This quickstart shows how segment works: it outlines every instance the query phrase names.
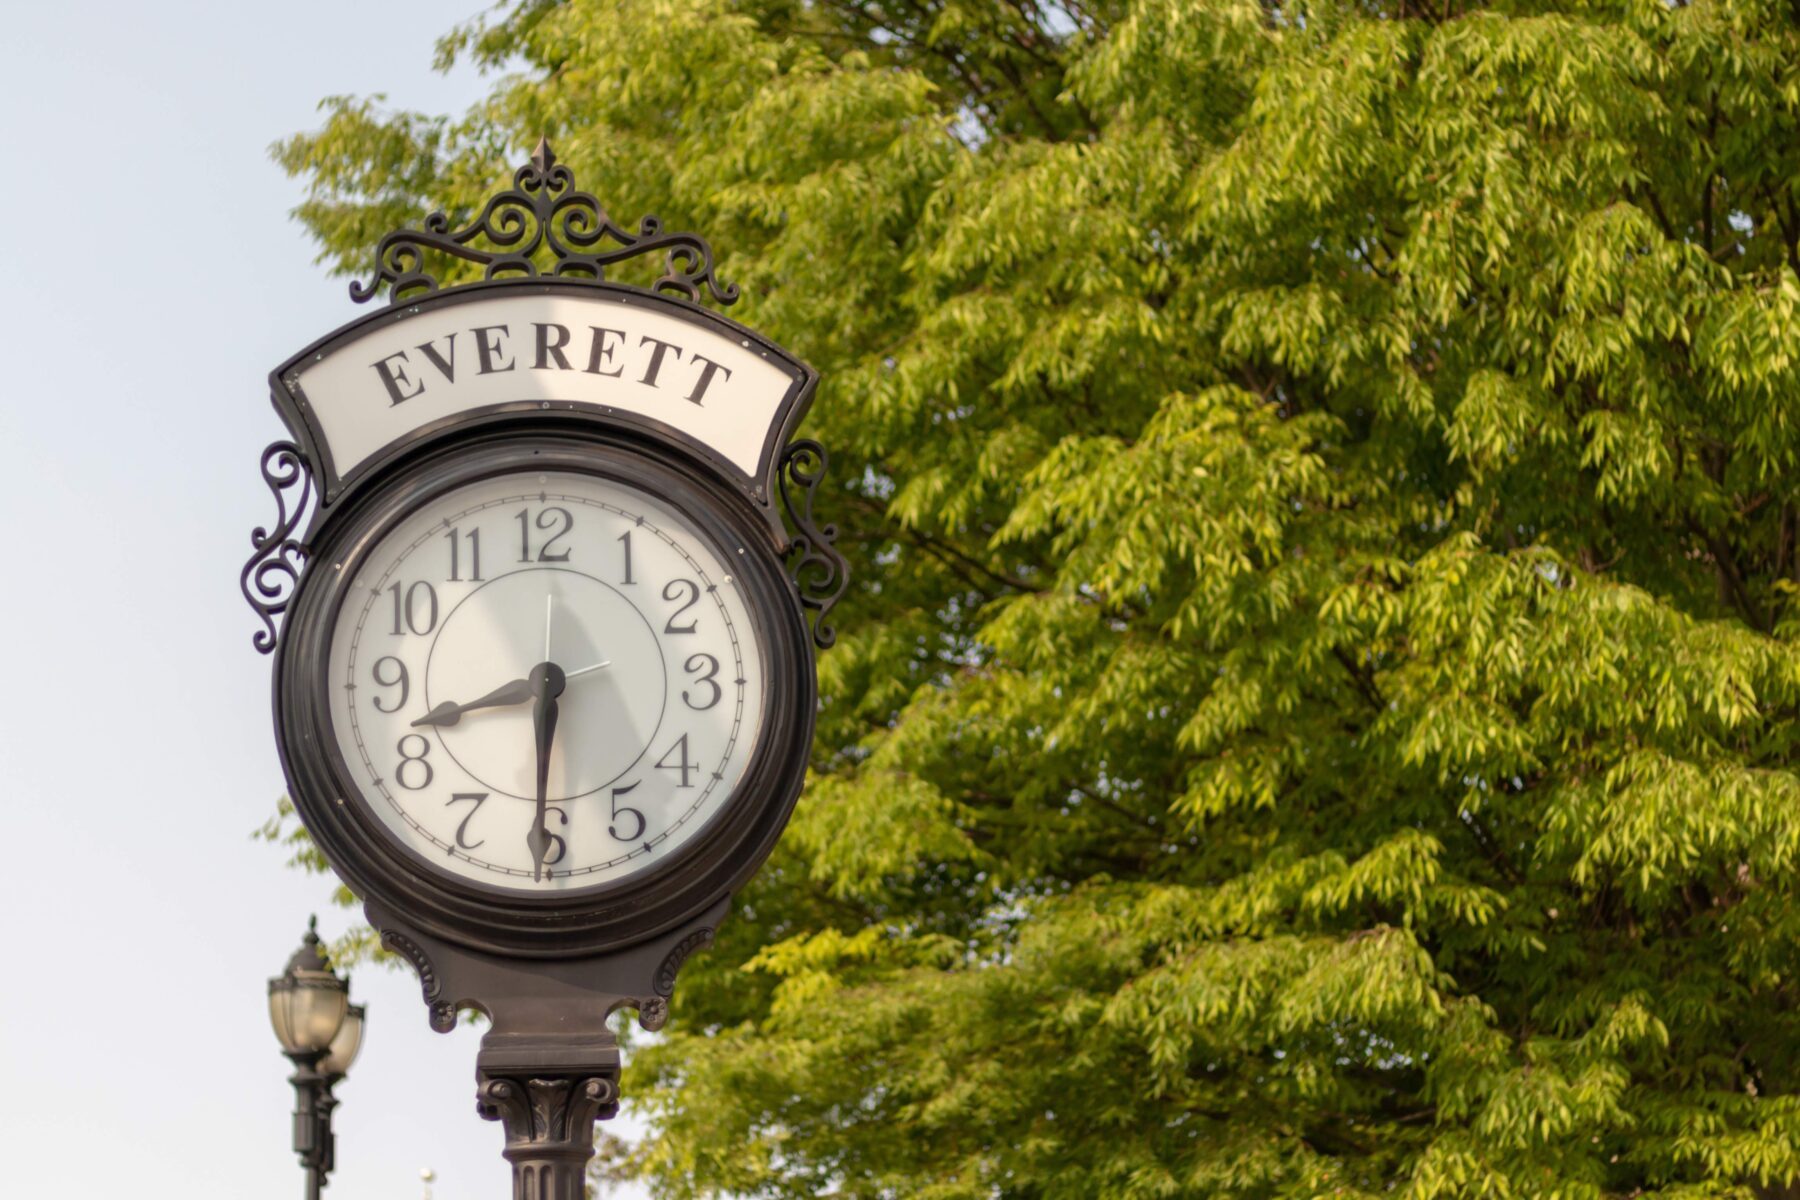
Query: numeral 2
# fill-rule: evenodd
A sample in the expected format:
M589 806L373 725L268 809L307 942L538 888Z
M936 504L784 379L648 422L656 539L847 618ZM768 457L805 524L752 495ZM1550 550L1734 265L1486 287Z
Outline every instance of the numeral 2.
M696 632L697 618L690 620L686 625L676 625L676 619L699 602L701 592L698 584L691 580L679 578L670 581L663 589L662 595L665 600L676 600L680 598L681 590L685 588L689 593L688 599L670 615L666 623L664 632L668 634L691 634Z

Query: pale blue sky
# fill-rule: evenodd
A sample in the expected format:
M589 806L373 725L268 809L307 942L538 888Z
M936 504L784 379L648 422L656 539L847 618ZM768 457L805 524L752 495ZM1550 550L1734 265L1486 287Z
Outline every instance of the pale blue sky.
M315 123L322 95L384 91L396 107L460 112L485 86L473 73L444 78L429 71L434 37L478 10L474 3L405 1L14 3L0 16L0 637L6 640L0 723L0 1196L280 1197L300 1194L300 1172L288 1145L291 1090L265 1014L264 984L292 952L311 910L333 934L352 918L326 905L327 884L283 869L280 852L249 839L282 788L268 714L269 663L249 643L256 624L236 585L252 527L273 517L256 459L281 430L267 402L266 372L288 354L360 311L311 261L313 249L286 214L301 193L266 157L269 142ZM437 1169L436 1200L489 1200L509 1194L499 1128L473 1116L474 1033L431 1034L411 975L359 970L352 994L371 1006L365 1053L341 1093L333 1200L405 1200L419 1195L419 1167Z

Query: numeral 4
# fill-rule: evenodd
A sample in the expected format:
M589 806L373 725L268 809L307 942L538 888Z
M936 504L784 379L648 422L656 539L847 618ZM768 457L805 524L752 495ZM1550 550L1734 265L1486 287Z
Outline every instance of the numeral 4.
M692 786L690 779L691 774L698 770L698 764L690 759L688 749L688 736L684 733L654 765L663 769L679 770L680 774L680 782L677 787L687 788ZM671 757L678 758L676 762L670 762Z

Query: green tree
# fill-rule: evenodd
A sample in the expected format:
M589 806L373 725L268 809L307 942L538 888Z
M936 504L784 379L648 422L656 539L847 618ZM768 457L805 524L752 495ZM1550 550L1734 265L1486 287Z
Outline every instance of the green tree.
M544 132L621 219L647 212L710 234L746 297L735 312L818 365L825 380L809 427L837 456L826 510L857 573L821 671L823 699L813 774L790 831L711 951L686 968L667 1037L638 1051L626 1086L655 1118L655 1135L620 1164L665 1194L872 1197L1748 1196L1785 1194L1800 1172L1796 736L1800 575L1800 10L1790 3L1253 3L1231 0L515 0L443 39L440 55L495 71L489 99L460 119L390 112L371 99L330 99L321 128L276 148L311 191L298 212L337 271L361 272L380 233L445 201L466 214Z

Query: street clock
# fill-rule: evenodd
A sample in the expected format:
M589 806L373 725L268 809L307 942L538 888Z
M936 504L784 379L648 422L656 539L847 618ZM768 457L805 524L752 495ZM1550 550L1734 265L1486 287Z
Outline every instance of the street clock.
M845 586L845 566L810 511L826 458L818 444L791 437L817 385L809 366L697 301L732 302L704 239L645 220L627 233L543 146L465 229L436 214L381 241L373 281L351 287L360 302L386 283L392 303L318 340L271 374L274 404L293 437L264 451L263 470L279 505L276 525L256 530L241 585L263 622L256 647L273 655L276 743L298 813L324 856L359 896L385 943L418 970L433 1027L447 1031L464 1008L490 1018L477 1066L483 1115L504 1120L518 1188L568 1184L587 1157L591 1121L616 1109L618 1054L607 1016L634 1007L646 1028L661 1026L682 960L708 941L735 891L767 857L804 780L815 710L814 649L831 643L827 613ZM649 291L607 281L612 263L661 253L667 270ZM485 265L484 281L444 288L426 270L439 254Z

